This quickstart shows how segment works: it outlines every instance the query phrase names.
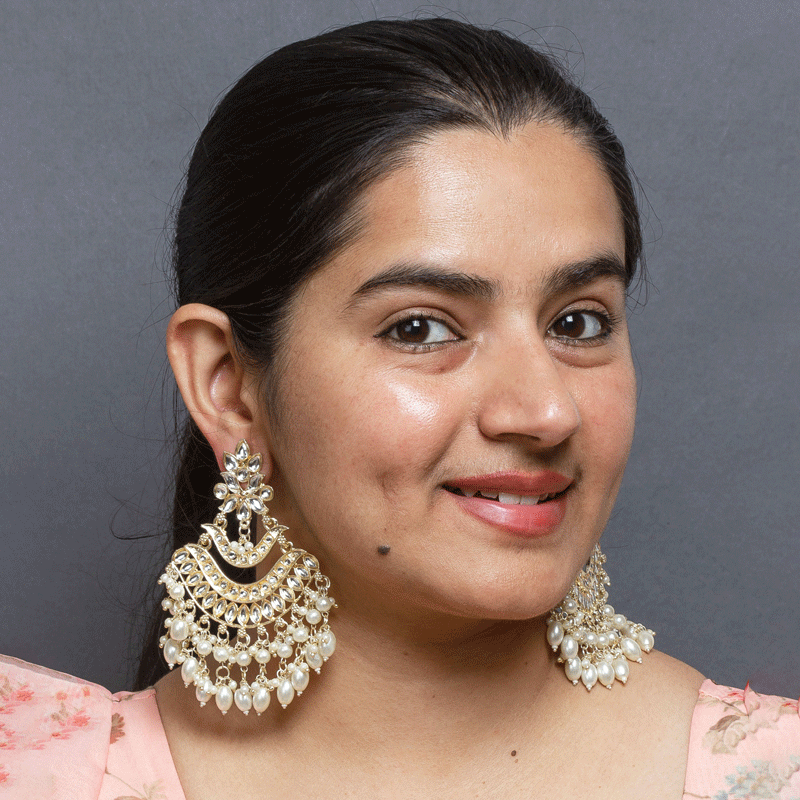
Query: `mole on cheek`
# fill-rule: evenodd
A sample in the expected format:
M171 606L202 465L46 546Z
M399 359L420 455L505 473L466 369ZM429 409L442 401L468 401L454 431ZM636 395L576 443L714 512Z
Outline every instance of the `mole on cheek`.
M377 547L377 552L381 555L387 555L390 551L390 546L385 544Z

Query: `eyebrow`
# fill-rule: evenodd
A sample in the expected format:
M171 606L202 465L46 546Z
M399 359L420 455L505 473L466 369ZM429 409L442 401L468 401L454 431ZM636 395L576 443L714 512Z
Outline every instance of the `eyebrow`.
M431 264L403 262L393 265L362 283L353 293L348 308L356 305L361 298L379 291L401 287L426 287L452 294L482 300L495 300L501 293L501 284L497 281ZM627 271L622 261L615 254L602 254L597 256L560 266L545 279L541 288L547 294L556 295L588 285L598 279L609 277L627 285Z
M437 265L404 262L395 264L364 282L354 291L350 304L354 304L362 297L381 290L399 287L427 287L448 293L477 299L492 300L500 294L500 286L496 281L461 272L456 272Z

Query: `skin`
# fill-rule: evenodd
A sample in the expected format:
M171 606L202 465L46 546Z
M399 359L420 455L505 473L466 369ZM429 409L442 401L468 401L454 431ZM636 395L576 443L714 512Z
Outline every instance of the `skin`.
M176 674L160 680L156 692L169 743L188 799L242 792L293 792L291 764L318 763L305 787L339 797L529 797L559 774L561 788L575 797L681 797L689 724L701 675L661 654L650 654L625 687L587 692L568 683L544 642L545 614L563 598L608 521L630 447L635 413L635 380L625 319L625 287L613 264L624 262L624 237L615 194L597 161L579 141L552 126L530 124L507 139L467 128L438 133L412 152L408 165L371 186L363 199L365 225L359 238L309 279L291 307L279 378L279 413L267 414L256 377L236 362L226 315L202 305L183 306L171 321L167 350L187 406L219 458L243 437L265 456L265 471L276 492L269 512L289 527L290 540L318 556L339 606L330 619L340 646L321 676L286 713L273 705L261 720L199 708ZM555 471L569 478L564 517L541 537L517 536L464 512L447 488L449 480L501 471ZM197 754L211 751L238 766L222 775ZM609 741L625 748L625 758L608 760ZM581 736L576 758L576 731L602 730L601 737Z

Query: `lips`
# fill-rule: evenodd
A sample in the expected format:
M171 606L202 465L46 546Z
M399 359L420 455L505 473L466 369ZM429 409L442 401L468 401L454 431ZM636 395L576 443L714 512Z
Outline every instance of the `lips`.
M554 532L566 514L568 491L573 483L571 479L558 473L550 471L527 473L514 471L452 479L442 486L463 511L506 532L525 537L542 537Z

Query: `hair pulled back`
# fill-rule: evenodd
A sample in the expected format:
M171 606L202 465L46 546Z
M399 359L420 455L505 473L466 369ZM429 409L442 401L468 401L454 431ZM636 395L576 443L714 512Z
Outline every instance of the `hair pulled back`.
M556 60L499 31L481 29L459 21L438 18L408 21L372 21L343 28L281 48L251 68L220 101L195 146L177 216L174 249L175 286L178 305L196 302L213 306L229 315L238 356L264 374L267 402L271 398L286 310L301 284L353 238L359 229L358 200L371 183L402 165L409 148L442 128L471 127L504 137L530 121L554 123L576 136L596 156L612 183L621 210L628 282L632 281L641 255L642 237L637 204L622 145L599 110ZM212 490L219 477L214 453L190 419L181 432L172 521L175 549L197 538L200 524L213 518L217 510ZM167 671L157 646L164 619L159 606L140 663L137 688L145 688Z

